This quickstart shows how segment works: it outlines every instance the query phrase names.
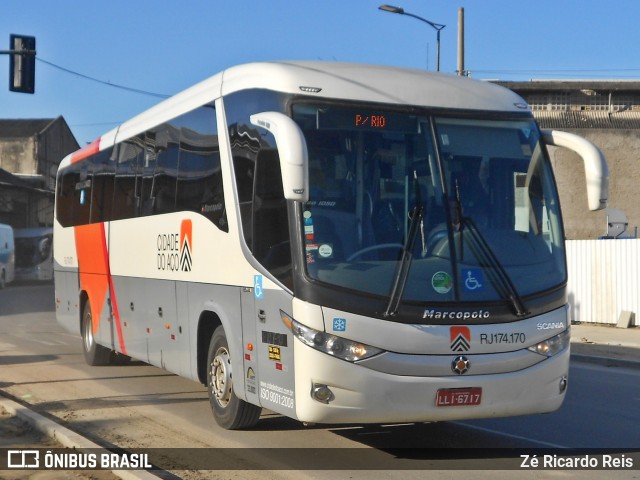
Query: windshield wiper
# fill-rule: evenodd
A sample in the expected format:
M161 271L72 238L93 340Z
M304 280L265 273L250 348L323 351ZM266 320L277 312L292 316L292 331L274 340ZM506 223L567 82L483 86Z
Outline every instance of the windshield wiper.
M464 246L463 233L465 226L469 226L469 231L474 242L472 246L473 253L480 258L483 265L490 267L496 276L499 284L502 288L502 297L510 301L517 316L524 316L529 313L522 299L505 268L496 256L493 250L471 218L464 216L463 210L460 198L459 186L456 179L455 186L454 205L456 219L452 221L452 225L458 233L460 256L460 260L464 259L463 244Z
M387 307L384 313L385 317L395 316L398 312L401 301L407 282L413 257L413 251L419 227L423 234L423 245L424 243L424 234L423 230L424 210L418 178L417 171L413 170L413 179L415 195L415 206L412 210L410 218L411 219L403 247L402 255L397 267L394 278L394 282Z
M413 257L413 250L419 227L423 220L424 216L424 209L422 205L416 205L412 211L410 224L403 248L402 255L397 268L393 287L386 310L384 314L385 317L395 316L398 312L400 303L405 289Z
M517 316L524 316L529 313L522 299L505 268L496 256L493 250L471 218L461 216L460 221L461 226L460 235L462 235L462 228L465 224L469 226L469 231L473 240L472 248L474 254L482 259L480 262L490 267L495 274L499 283L502 287L502 296L510 301L514 309Z

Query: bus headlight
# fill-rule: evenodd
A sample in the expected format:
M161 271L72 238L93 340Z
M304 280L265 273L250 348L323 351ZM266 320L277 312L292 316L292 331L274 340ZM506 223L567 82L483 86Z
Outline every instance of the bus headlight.
M294 336L307 345L322 352L350 362L354 362L377 355L383 351L379 348L346 339L313 329L298 322L284 312L280 311L282 321L290 329Z
M528 350L549 357L555 355L566 348L570 342L570 328L567 328L566 330L559 334L535 345L528 347Z

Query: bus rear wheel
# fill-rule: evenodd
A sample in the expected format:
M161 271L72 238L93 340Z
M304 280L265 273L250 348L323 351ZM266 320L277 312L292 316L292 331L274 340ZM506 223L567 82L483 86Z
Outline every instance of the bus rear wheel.
M84 303L81 327L82 341L85 360L87 364L94 366L107 365L110 363L111 355L110 349L96 343L93 332L93 325L91 309L89 299Z
M208 352L207 384L210 403L216 422L222 427L229 430L247 428L255 425L259 419L261 408L238 398L235 394L233 388L233 375L231 359L227 340L223 327L219 325L214 332L211 339Z

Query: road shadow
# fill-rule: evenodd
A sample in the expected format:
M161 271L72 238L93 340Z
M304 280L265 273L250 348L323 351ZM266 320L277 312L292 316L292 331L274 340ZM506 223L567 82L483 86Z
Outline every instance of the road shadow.
M57 355L41 354L43 355L0 355L0 366L9 365L27 364L45 362L56 360L59 358Z
M0 317L5 316L35 313L51 312L55 312L55 296L53 284L22 283L20 284L12 284L4 289L0 290Z

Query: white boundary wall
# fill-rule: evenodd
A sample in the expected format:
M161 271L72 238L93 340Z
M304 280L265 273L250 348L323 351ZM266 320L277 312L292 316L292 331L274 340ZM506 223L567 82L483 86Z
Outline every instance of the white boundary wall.
M566 241L568 276L568 290L572 321L590 323L617 324L621 311L629 311L635 314L634 326L640 325L638 318L640 314L640 239L624 239L620 240L576 240Z

